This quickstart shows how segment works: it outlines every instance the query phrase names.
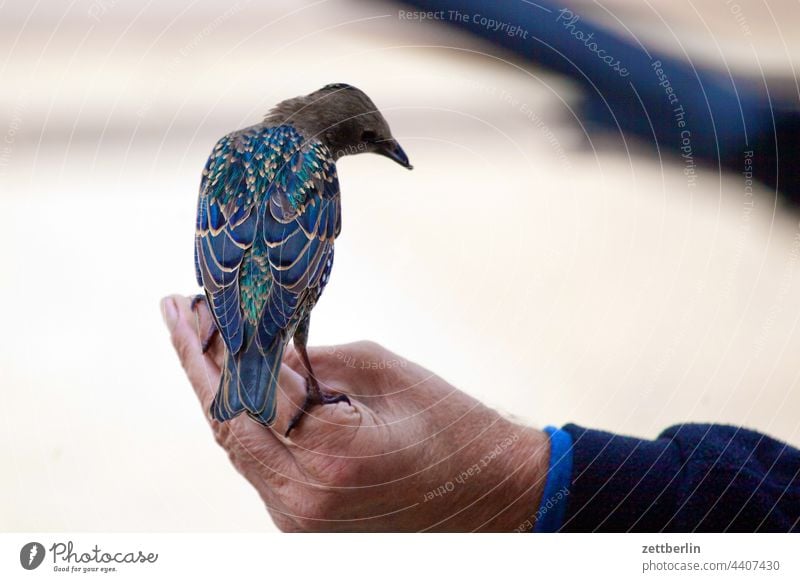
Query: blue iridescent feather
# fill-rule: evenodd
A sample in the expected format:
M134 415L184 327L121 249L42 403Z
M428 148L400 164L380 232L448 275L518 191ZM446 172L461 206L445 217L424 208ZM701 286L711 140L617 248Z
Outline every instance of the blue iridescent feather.
M334 161L327 147L318 140L306 140L291 124L272 126L261 124L229 134L218 141L204 169L198 204L195 243L195 259L198 281L204 286L213 317L226 347L226 359L219 390L211 409L213 418L224 421L244 411L264 425L274 421L276 380L284 347L301 321L309 314L327 282L333 259L333 242L340 229L341 212L338 181Z

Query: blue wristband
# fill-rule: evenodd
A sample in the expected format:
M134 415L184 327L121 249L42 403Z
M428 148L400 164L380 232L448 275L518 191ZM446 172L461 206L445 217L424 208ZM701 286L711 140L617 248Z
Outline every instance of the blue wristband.
M566 511L566 504L572 477L572 466L573 462L572 441L570 434L565 431L549 425L543 431L550 436L550 455L548 473L542 498L536 517L535 525L532 531L536 533L544 533L557 532L563 524Z

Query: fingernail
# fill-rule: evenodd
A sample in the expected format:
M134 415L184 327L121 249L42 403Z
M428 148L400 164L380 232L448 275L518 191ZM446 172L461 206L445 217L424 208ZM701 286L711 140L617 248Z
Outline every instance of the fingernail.
M161 306L162 316L165 323L170 332L174 329L178 319L178 314L177 307L173 298L171 297L166 297L161 300Z

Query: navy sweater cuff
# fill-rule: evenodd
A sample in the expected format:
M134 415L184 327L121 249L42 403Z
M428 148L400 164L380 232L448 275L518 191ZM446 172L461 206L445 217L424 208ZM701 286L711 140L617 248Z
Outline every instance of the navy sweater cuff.
M569 433L552 426L547 426L544 430L550 441L550 454L548 472L544 490L539 508L536 513L533 533L550 533L559 531L563 524L566 511L566 503L569 493L569 487L572 476L572 439Z
M668 439L649 441L584 428L570 424L562 428L573 437L573 473L568 502L568 512L561 531L659 531L675 510L680 475L664 468L680 468L680 450Z
M702 424L686 424L670 427L655 440L644 440L587 429L571 424L562 428L573 437L573 469L565 520L560 531L640 531L644 532L729 531L749 532L762 531L785 532L800 529L800 451L766 435L739 427Z

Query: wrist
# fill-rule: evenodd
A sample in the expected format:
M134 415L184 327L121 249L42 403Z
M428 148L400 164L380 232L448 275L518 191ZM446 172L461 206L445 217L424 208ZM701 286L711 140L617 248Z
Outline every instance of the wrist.
M535 517L542 499L548 472L550 452L549 436L542 431L508 422L506 439L499 441L494 450L497 454L493 462L497 464L494 473L495 486L490 482L485 485L492 491L486 495L485 521L477 527L481 531L512 532L526 532L531 530L535 523Z

